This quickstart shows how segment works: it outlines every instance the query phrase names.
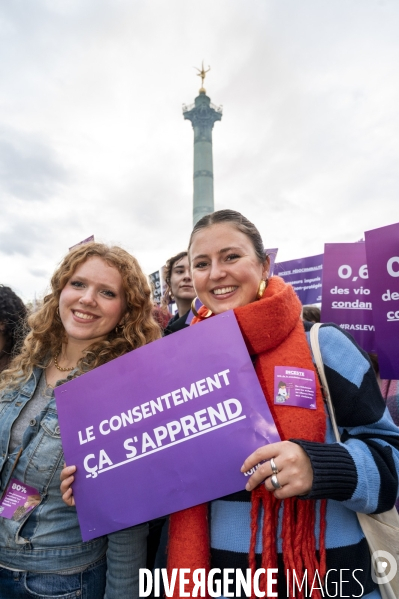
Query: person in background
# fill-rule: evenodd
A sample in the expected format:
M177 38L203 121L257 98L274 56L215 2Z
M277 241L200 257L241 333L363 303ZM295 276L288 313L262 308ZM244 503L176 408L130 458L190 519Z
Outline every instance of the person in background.
M317 306L311 305L306 305L308 306L303 306L302 313L302 317L304 321L313 322L311 323L316 323L320 322L321 315L321 311L320 310Z
M70 251L52 277L51 291L44 299L43 306L28 318L30 329L20 353L3 374L0 391L0 495L4 494L11 480L29 485L41 499L17 521L0 516L0 599L65 598L100 599L137 599L139 595L139 568L145 567L148 527L147 523L83 542L74 503L64 504L59 487L64 460L53 387L159 338L162 333L153 319L150 285L134 257L123 249L92 242L78 246Z
M355 512L380 513L392 508L398 495L399 431L388 414L367 356L345 332L334 324L322 324L319 333L320 347L342 441L336 444L329 416L326 411L309 344L310 323L301 321L301 304L292 287L277 276L269 277L269 264L259 232L242 214L232 210L222 210L201 218L194 227L189 244L189 254L194 286L202 305L193 321L194 326L201 326L201 321L229 310L233 310L282 442L261 446L236 467L243 473L256 470L248 479L244 490L189 509L171 514L168 553L169 578L174 568L218 569L220 579L230 578L232 597L237 569L245 578L247 568L277 569L278 584L273 589L280 599L287 596L286 571L302 580L306 572L309 586L316 581L311 596L316 599L327 596L320 588L328 571L328 592L332 597L338 587L340 572L345 568L348 574L341 595L380 599L379 586L372 580L369 548ZM283 365L315 372L315 409L275 403L275 366ZM267 576L260 578L260 589L267 595ZM288 596L304 596L308 589L297 590ZM190 580L184 590L191 592L194 584Z
M157 310L167 309L171 302L175 300L177 307L177 312L169 321L163 331L163 335L166 336L178 331L188 326L187 321L188 314L190 310L192 301L195 297L195 293L192 282L187 252L183 251L172 257L166 262L165 271L165 278L166 286L163 297L162 307ZM151 570L155 567L166 567L166 559L165 555L167 539L168 521L167 517L155 519L149 522L149 534L147 542L147 563L146 567Z
M399 381L395 380L379 379L379 384L381 392L390 413L395 423L399 426Z
M153 317L156 322L157 322L160 328L162 333L163 333L170 320L170 313L167 308L159 306L155 304L154 303L153 310Z
M399 381L392 379L381 379L380 374L378 357L376 353L370 352L368 355L373 366L381 392L383 398L391 416L396 425L399 426ZM398 511L399 511L399 498L395 504Z
M368 354L376 376L383 398L392 417L396 425L399 426L399 380L381 379L379 366L378 355L373 352L368 353Z
M23 334L24 325L27 314L27 310L21 299L14 293L10 287L0 285L0 373L7 368L13 356L18 350Z
M191 303L196 295L193 286L187 252L183 251L172 257L167 261L165 269L165 278L166 286L163 298L163 305L167 306L174 300L177 306L177 312L170 320L164 332L165 336L182 329L189 325L186 322L191 307Z

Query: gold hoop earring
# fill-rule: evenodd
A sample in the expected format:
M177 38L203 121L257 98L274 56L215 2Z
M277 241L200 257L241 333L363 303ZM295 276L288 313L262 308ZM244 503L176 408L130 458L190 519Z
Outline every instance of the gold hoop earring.
M195 317L199 317L199 315L196 309L195 305L196 303L197 297L195 297L192 301L191 305L191 309Z
M258 290L256 295L257 299L261 299L267 286L267 281L266 281L262 279L259 284Z
M208 307L207 310L208 310L207 313L203 316L201 317L196 309L195 305L196 301L199 298L195 297L192 301L191 305L191 309L195 317L200 318L206 318L210 317L213 313L212 312ZM207 307L203 305L205 308Z

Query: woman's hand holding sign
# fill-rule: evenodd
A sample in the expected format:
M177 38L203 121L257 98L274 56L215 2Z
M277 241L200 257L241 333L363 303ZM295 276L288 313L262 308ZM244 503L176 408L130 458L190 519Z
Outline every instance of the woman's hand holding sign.
M74 476L73 475L76 471L76 466L66 466L64 463L64 467L61 472L60 477L61 483L60 488L62 496L63 501L70 507L75 506L75 501L73 495L73 491L71 486L74 480Z
M260 484L264 482L266 489L274 494L279 499L284 499L289 497L305 495L311 490L313 482L313 472L310 460L304 450L298 444L288 441L280 442L266 445L259 448L246 459L241 469L242 472L246 472L252 468L257 467L255 472L251 476L248 481L246 487L246 491L251 491Z

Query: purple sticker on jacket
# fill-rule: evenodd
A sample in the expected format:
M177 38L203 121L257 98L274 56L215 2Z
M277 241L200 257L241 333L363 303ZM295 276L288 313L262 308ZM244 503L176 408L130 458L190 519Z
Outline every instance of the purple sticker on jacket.
M316 396L315 373L311 370L294 367L280 366L276 366L274 374L274 404L299 407L310 409L316 409Z
M25 484L14 478L12 478L0 503L0 516L8 519L12 519L17 521L21 520L24 516L40 503L41 499L40 495L37 489Z

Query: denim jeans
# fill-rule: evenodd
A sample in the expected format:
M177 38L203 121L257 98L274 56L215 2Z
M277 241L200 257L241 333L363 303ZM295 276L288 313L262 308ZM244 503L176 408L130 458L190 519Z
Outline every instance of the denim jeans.
M106 591L104 599L139 599L139 568L145 568L147 548L148 524L146 523L109 534L107 537L108 541L107 558L107 576Z
M0 567L0 599L47 599L51 598L64 599L100 599L104 596L106 579L106 558L105 556L80 573L69 575L63 575L52 573L16 572Z

